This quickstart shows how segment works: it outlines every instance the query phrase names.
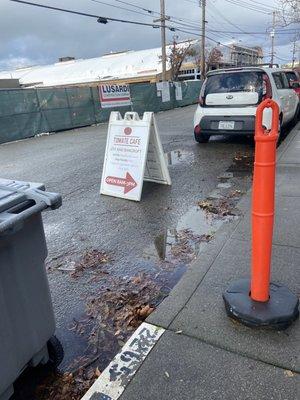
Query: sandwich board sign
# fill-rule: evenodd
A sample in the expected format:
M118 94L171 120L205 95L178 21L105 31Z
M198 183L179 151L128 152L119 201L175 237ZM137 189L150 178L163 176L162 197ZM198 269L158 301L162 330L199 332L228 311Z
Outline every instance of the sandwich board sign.
M101 185L100 193L106 195L137 201L140 201L141 197L144 180L162 184L171 185L171 181L166 160L159 135L155 118L153 112L145 112L141 120L139 116L136 112L127 112L123 118L119 112L112 112L110 116Z

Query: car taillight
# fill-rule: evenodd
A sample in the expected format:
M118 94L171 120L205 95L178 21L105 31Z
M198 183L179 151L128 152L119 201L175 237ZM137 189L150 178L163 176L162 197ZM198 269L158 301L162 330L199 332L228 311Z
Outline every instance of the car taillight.
M200 126L201 125L196 125L195 129L194 127L194 132L196 136L199 136L201 131Z
M264 74L263 77L263 92L262 101L268 99L272 98L272 88L270 80L268 76L269 75Z
M199 99L199 104L200 106L204 106L205 104L205 91L206 79L202 85L200 92Z

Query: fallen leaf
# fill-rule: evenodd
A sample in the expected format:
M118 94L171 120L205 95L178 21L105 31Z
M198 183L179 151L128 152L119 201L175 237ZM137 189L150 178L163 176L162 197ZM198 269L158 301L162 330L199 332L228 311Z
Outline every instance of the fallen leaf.
M285 376L288 377L293 377L295 374L290 370L285 370L284 373Z

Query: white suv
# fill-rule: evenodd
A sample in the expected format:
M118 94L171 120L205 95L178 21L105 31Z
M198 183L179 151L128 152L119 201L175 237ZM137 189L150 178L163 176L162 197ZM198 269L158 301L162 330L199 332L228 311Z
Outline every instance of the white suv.
M257 105L266 98L272 98L277 102L280 108L280 128L293 120L297 119L299 108L299 99L297 95L290 86L284 70L271 68L255 67L242 67L236 68L210 71L202 86L199 99L199 104L194 116L194 133L196 141L201 143L208 142L210 135L238 134L239 135L253 135L255 130L255 117ZM267 129L271 129L271 117L272 113L270 109L265 109L263 117L263 124Z

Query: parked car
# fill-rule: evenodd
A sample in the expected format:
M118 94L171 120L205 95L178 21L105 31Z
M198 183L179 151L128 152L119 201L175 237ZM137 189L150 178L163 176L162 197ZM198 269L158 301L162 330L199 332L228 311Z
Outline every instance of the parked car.
M194 133L196 141L202 143L207 142L212 135L236 134L237 135L253 135L255 130L255 120L256 108L264 99L271 98L277 102L280 108L280 129L292 120L296 121L299 107L299 98L293 89L291 89L287 76L284 70L278 68L248 67L230 69L215 70L208 73L207 77L202 86L199 99L199 103L194 116ZM272 113L271 109L265 109L263 117L263 123L267 130L271 128Z
M296 92L299 98L300 98L300 75L297 71L293 70L285 70L285 73L287 77L290 87L291 88Z

